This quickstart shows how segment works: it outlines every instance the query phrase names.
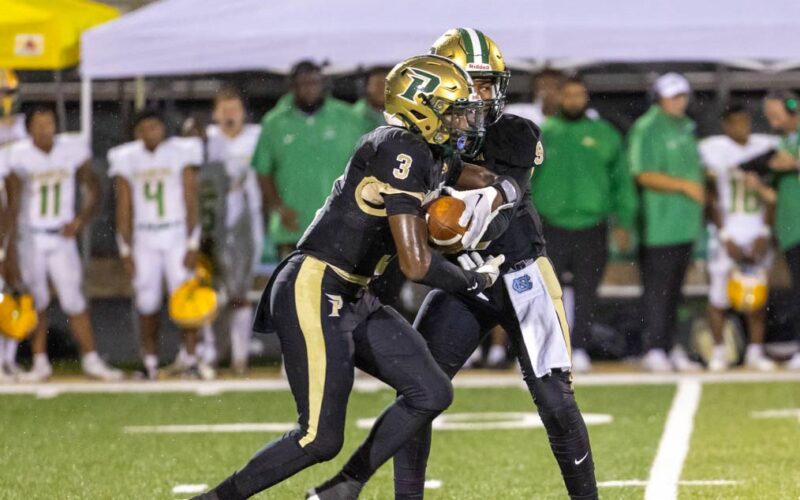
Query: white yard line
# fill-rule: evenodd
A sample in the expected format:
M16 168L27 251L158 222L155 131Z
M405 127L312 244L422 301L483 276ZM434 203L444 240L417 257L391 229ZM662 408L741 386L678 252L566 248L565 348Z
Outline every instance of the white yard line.
M208 484L179 484L174 486L172 490L172 494L196 494L205 492L208 487Z
M700 381L694 378L688 378L679 382L667 419L655 459L651 467L650 474L645 494L645 500L673 500L677 498L678 484L685 459L688 452L694 423L694 417L699 405L702 389L702 385Z
M54 382L38 384L0 384L0 395L23 394L34 395L41 398L48 398L67 393L191 393L203 396L211 396L226 392L254 392L285 391L289 389L288 381L277 378L263 378L265 379L200 381L172 380L155 382L141 381L127 381L112 383L86 381ZM787 382L800 382L800 372L785 372L763 373L741 371L719 374L696 374L692 375L670 374L654 374L630 372L620 373L575 375L575 386L583 386L677 384L690 379L704 383L722 383ZM526 388L520 374L512 372L491 375L464 373L455 377L454 384L457 388ZM355 391L370 392L389 388L381 382L364 374L356 380L354 385Z

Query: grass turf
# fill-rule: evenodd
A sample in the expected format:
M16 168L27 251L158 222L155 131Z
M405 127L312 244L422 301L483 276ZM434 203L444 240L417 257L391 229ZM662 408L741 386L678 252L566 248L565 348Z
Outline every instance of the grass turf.
M278 434L258 433L202 434L124 434L121 428L128 425L196 424L251 422L292 422L295 418L291 395L287 392L231 393L206 397L189 394L65 394L52 399L36 399L31 396L0 396L0 499L175 499L189 496L172 494L174 485L204 483L213 485L242 464L265 443ZM797 384L717 384L705 386L683 479L731 479L744 481L741 485L720 487L694 486L681 488L681 498L797 498L799 492L797 445L800 440L800 423L795 419L751 420L749 411L800 406ZM542 428L517 430L436 431L427 477L444 482L442 488L426 492L427 499L453 499L566 498L565 491ZM668 386L577 387L577 398L584 413L612 414L612 424L590 426L598 481L647 479L675 388ZM299 499L305 490L334 473L368 432L355 427L355 419L374 416L393 399L390 390L371 393L354 393L350 401L345 449L334 461L313 467L276 486L259 498ZM529 395L522 389L458 389L451 412L534 411ZM391 499L391 464L385 465L365 489L362 499ZM603 498L642 498L643 487L601 489Z

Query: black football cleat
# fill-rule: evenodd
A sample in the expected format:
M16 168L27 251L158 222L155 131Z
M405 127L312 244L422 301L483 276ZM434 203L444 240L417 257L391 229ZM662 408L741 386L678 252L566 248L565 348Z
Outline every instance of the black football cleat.
M306 500L357 500L363 485L357 481L349 477L341 472L329 480L316 487L309 490L306 494Z

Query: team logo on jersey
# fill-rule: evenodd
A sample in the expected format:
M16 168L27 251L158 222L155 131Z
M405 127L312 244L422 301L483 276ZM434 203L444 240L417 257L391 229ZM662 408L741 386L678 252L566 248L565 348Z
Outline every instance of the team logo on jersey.
M513 280L512 284L512 288L518 293L523 293L532 289L533 285L530 276L526 274L518 277Z
M343 300L340 295L326 294L328 298L331 305L331 312L328 317L340 317L339 313L343 305Z
M541 141L537 141L537 146L536 144L534 163L535 166L539 166L543 163L544 159L544 149L542 144Z
M415 96L419 93L431 93L435 91L441 83L441 79L437 75L412 67L407 70L409 75L412 80L408 87L400 96L402 98L415 103Z
M597 143L597 142L593 137L589 136L585 136L582 140L582 145L586 147L594 147Z

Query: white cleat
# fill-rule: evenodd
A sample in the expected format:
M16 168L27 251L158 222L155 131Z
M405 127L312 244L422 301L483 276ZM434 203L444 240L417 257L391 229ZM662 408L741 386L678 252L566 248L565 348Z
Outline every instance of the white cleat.
M668 359L664 350L660 349L650 349L642 359L642 366L644 370L653 373L665 373L673 371L673 366Z
M101 358L98 357L93 360L86 360L82 362L82 368L85 375L90 378L93 379L110 382L121 381L124 377L123 372L106 364Z
M197 369L201 380L208 381L213 380L217 377L216 371L212 365L208 363L200 361L197 366Z
M786 362L785 367L786 369L791 370L800 370L800 352L798 352L794 354L790 360Z
M774 371L777 367L775 362L764 355L763 354L751 355L748 352L745 358L745 366L748 368L759 371L764 372Z
M724 371L728 369L728 364L727 360L726 347L723 345L716 345L713 350L711 357L708 362L708 370L712 372L720 372Z
M16 363L7 361L0 364L0 371L4 372L13 378L15 378L25 371Z
M675 346L670 353L670 359L676 371L684 373L694 373L702 371L702 365L690 359L684 349L679 346Z
M20 373L17 377L17 381L25 383L38 383L46 381L52 376L52 366L48 363L41 363L39 364L35 364L30 371Z
M584 349L575 349L572 353L572 373L588 373L592 371L592 366L591 359L588 354Z

